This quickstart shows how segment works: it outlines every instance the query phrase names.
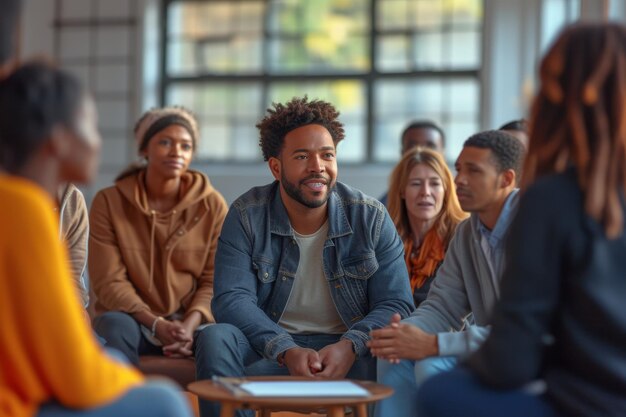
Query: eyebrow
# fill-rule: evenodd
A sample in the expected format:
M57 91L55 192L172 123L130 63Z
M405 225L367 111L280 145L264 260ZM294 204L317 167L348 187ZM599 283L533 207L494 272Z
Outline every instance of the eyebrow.
M422 179L431 180L440 180L442 179L438 176L431 176L429 177L424 178L420 177L409 177L408 179L409 181L416 180L424 180Z
M335 151L335 147L333 146L325 146L323 147L318 149L318 151L328 151L330 150ZM315 152L311 150L305 148L301 148L293 151L292 154L303 152Z
M193 141L192 139L184 138L176 138L169 134L164 134L159 138L162 139L167 139L179 141L184 142L188 142L193 143Z
M481 167L481 165L474 162L464 162L462 163L458 161L454 163L455 168L459 166L464 166L462 165L473 167Z

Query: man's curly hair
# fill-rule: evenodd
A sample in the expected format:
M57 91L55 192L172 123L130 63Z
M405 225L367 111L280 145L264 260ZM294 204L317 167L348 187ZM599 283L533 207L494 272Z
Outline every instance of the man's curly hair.
M472 136L465 141L463 147L473 147L487 149L491 150L498 173L511 169L516 173L517 182L521 177L522 165L525 154L525 149L520 140L500 130L491 130L477 133Z
M273 108L266 109L268 114L255 126L259 129L260 137L259 144L262 150L265 161L278 156L283 145L285 136L291 131L300 127L311 124L317 124L326 128L329 132L335 145L344 138L345 134L343 124L337 120L339 113L332 104L321 100L308 101L308 96L300 98L295 97L285 104L272 103Z

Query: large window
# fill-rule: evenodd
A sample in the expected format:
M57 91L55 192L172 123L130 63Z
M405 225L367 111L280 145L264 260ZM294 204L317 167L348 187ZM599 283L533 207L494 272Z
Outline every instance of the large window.
M202 132L199 154L201 158L226 161L260 161L256 124L270 103L304 95L332 102L341 112L341 119L346 126L346 139L338 146L342 162L385 162L398 160L399 136L404 125L414 119L430 119L442 125L448 136L449 155L454 155L464 139L479 128L480 110L479 80L483 10L481 0L165 0L164 5L164 33L162 100L165 104L183 104L193 109L200 120Z

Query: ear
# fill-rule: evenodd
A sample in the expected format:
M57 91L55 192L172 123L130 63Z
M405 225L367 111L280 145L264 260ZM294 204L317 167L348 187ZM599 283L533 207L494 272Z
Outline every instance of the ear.
M276 180L280 181L281 177L281 171L282 167L281 163L279 159L275 157L271 157L268 161L268 165L272 174Z
M501 180L500 182L501 188L515 187L517 183L517 180L515 172L513 169L507 169L501 173Z
M52 154L61 160L65 158L71 151L72 143L70 133L67 128L60 125L57 125L52 128L50 135L50 139L49 143Z

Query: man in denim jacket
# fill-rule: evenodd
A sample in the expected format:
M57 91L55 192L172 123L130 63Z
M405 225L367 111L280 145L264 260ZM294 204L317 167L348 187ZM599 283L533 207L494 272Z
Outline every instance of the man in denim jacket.
M225 220L216 253L214 291L212 310L218 323L204 329L197 339L199 355L196 359L198 380L217 376L268 375L289 375L322 378L344 378L375 379L375 363L366 345L371 330L385 326L395 312L405 317L414 309L403 253L403 246L385 209L378 201L337 181L336 145L345 135L334 106L322 101L308 101L306 97L293 99L284 105L276 104L259 124L261 149L276 181L268 185L251 189L233 203ZM219 405L202 400L200 409L203 417L219 415Z

